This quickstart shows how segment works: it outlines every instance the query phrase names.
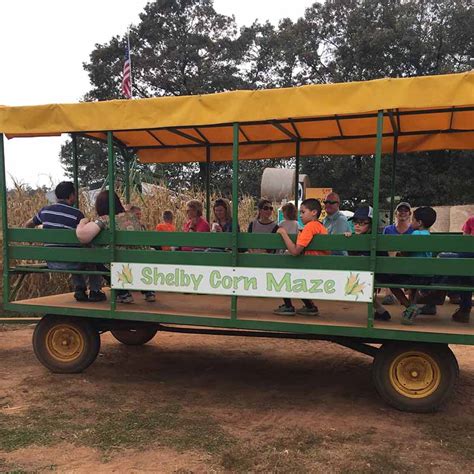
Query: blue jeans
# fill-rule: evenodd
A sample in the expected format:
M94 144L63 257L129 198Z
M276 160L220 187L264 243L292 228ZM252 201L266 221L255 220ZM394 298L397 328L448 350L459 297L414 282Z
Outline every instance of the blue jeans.
M440 277L441 283L452 283L459 284L474 285L474 277L466 276L462 277L460 276L458 277ZM460 309L471 310L472 306L472 291L463 291L459 292L460 298ZM474 252L461 252L457 253L453 252L443 252L438 254L438 258L474 258Z
M102 275L94 275L72 274L71 276L74 288L74 291L82 291L87 289L86 276L87 276L89 284L89 289L92 291L97 291L101 290L102 284ZM52 262L48 261L47 264L48 268L54 270L96 270L95 264L78 263L70 262Z

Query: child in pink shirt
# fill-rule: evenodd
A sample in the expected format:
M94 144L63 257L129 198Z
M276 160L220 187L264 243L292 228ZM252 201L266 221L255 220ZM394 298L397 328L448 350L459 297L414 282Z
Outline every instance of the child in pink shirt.
M203 211L203 207L201 202L197 200L191 200L186 203L186 212L188 219L184 224L183 229L184 232L210 232L210 227L208 222L202 217ZM195 249L201 250L203 247L182 247L181 250L186 251L191 251Z

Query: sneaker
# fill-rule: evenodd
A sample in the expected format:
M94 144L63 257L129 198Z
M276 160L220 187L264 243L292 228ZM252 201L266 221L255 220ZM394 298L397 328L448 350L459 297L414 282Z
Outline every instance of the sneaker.
M289 316L295 315L295 308L292 306L287 306L283 304L273 311L274 314L281 315L287 315L285 316L291 315Z
M392 294L388 294L383 298L382 303L384 305L393 305L397 303L397 301L394 295Z
M97 302L106 301L107 299L106 294L100 290L96 291L92 291L92 289L89 293L89 301L93 302Z
M155 293L151 291L147 292L145 292L144 297L145 301L148 302L155 302L156 300Z
M84 289L80 289L82 290L76 290L74 293L74 298L79 302L89 301L88 295Z
M426 304L420 308L420 315L435 315L437 314L437 310L436 305L432 304Z
M469 323L471 310L467 309L459 308L452 316L452 320L456 322L465 323Z
M117 303L123 303L127 304L135 302L131 293L127 292L127 293L117 295L116 300Z
M374 316L374 320L383 321L389 321L391 318L391 316L389 312L387 311L385 311L382 313L375 312Z
M404 310L402 317L401 323L405 325L410 325L414 324L414 321L416 317L420 312L420 308L417 307L419 306L414 305L410 305L409 307Z
M296 313L300 315L311 316L315 316L319 315L319 311L317 307L315 306L310 307L304 306L303 307L297 310Z

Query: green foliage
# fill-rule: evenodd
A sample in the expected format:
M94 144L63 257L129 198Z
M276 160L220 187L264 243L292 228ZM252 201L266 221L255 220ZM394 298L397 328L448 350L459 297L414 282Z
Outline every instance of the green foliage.
M133 70L133 86L138 97L146 97L168 95L188 95L235 89L242 86L238 71L240 52L237 38L237 28L233 18L218 14L214 8L211 0L158 0L148 3L140 17L140 23L130 29L130 36ZM90 62L84 64L84 68L88 71L93 88L86 96L86 100L102 100L120 97L120 83L126 37L113 37L109 44L100 45L91 53Z
M474 157L472 152L452 151L436 151L408 155L400 154L396 159L395 194L415 206L427 205L462 204L470 204L474 202L474 191L467 176L472 176L474 172ZM373 198L373 156L347 156L335 157L320 156L312 158L308 158L301 161L301 172L309 175L312 187L330 187L339 192L346 206L355 206L363 202L371 202ZM380 200L382 207L389 208L388 201L391 195L391 179L392 155L383 155L380 188Z
M380 78L449 73L469 70L474 56L473 28L474 10L471 0L338 0L322 3L316 2L295 22L283 18L278 25L255 22L238 30L233 18L216 13L212 0L156 0L148 4L141 15L139 24L131 28L130 37L132 50L134 97L201 94L243 88L251 89L292 86L315 83L356 81ZM411 200L413 204L474 203L474 190L468 186L466 176L472 176L474 164L472 152L443 151L398 157L395 194ZM312 186L334 187L352 204L372 198L373 161L371 157L319 157L302 159L302 171L310 176ZM97 45L84 67L89 74L92 88L85 96L85 100L119 99L125 41L124 35L113 37L108 44ZM205 164L167 164L145 167L146 175L177 190L204 185ZM106 175L106 162L103 146L81 144L80 182L87 183L93 178ZM270 162L242 162L240 191L258 197L261 172ZM229 195L231 170L230 164L213 163L211 167L213 189ZM390 194L391 161L388 156L383 160L381 196L384 201ZM71 146L68 142L61 151L61 160L68 175L72 176ZM119 162L118 174L122 168Z

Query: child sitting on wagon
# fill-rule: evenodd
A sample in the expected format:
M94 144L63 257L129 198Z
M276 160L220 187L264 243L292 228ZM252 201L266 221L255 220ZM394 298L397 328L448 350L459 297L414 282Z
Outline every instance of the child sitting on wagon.
M283 220L278 223L279 227L285 229L288 234L292 234L294 235L298 234L299 230L299 224L297 218L297 210L294 204L290 202L283 205L282 208Z
M173 222L174 218L173 212L169 210L164 211L162 216L163 222L156 224L156 231L161 232L176 232L176 228ZM172 247L168 246L155 247L164 251L168 251L172 250Z
M288 233L284 228L280 227L276 232L281 235L290 255L297 256L303 253L306 255L329 255L330 251L310 250L305 250L316 235L328 235L327 230L319 220L322 209L319 200L312 198L304 200L301 204L300 209L301 219L304 224L304 228L298 236L295 244L290 238ZM296 313L309 316L315 316L319 314L319 310L312 300L307 299L303 299L304 306L296 311ZM275 309L274 313L280 315L295 315L295 309L290 298L284 298L284 304Z
M372 230L372 226L373 208L370 206L364 206L355 210L354 214L351 218L347 219L353 222L354 228L354 233L357 235L370 234ZM377 320L387 321L391 319L391 315L383 306L378 299L376 292L375 291L373 301L375 310L374 319ZM348 251L349 256L370 256L370 250L362 250L360 251ZM377 255L384 256L388 256L387 252L377 252ZM343 234L347 237L352 236L352 232L347 232ZM376 274L376 280L379 278Z
M421 308L417 306L418 290L414 288L408 290L408 298L402 288L391 288L392 293L396 296L401 305L406 306L402 318L402 324L409 325L413 324L415 319L421 312ZM417 209L413 212L411 225L413 229L412 235L431 235L429 230L436 220L436 212L433 208L425 206ZM386 282L389 283L426 286L432 283L433 276L415 275L405 275L397 274L395 275L379 275L379 277L385 277ZM432 252L425 251L419 252L409 252L403 255L407 257L428 258L432 258Z

